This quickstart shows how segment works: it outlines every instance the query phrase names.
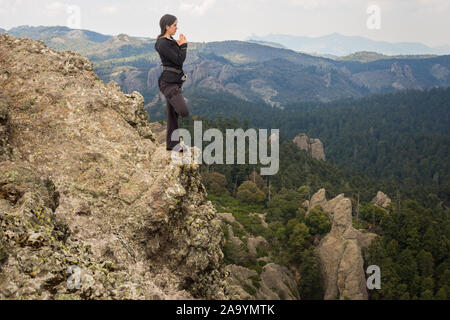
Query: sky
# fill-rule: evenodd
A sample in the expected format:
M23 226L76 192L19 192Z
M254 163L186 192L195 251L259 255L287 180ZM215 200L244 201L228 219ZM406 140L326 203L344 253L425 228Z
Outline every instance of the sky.
M180 33L184 34L188 41L201 42L232 40L243 40L252 35L285 34L314 37L326 35L336 32L348 36L360 36L379 41L396 42L419 42L429 46L450 45L450 0L380 0L376 1L356 0L169 0L74 0L68 1L46 0L0 0L0 28L7 29L21 25L42 26L66 26L77 29L85 29L109 35L115 35L123 33L133 36L156 38L160 31L159 20L164 14L169 13L177 16L179 31L174 37L178 39Z

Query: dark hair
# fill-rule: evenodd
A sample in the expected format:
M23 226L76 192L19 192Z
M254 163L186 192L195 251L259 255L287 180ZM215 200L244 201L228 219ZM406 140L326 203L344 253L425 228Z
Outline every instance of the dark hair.
M166 33L166 26L171 26L177 19L174 15L166 14L160 19L160 23L161 33L162 34L158 35L157 40L161 37Z

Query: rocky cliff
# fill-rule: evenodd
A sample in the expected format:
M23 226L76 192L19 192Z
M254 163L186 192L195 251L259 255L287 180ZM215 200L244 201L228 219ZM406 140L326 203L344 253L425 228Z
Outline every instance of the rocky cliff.
M368 299L368 294L366 286L365 271L363 267L364 263L362 253L362 249L368 247L376 235L371 233L365 233L352 227L352 204L350 199L341 194L332 199L327 202L325 189L320 189L305 206L311 209L318 205L325 211L329 212L332 223L331 231L321 240L317 250L321 263L321 268L324 281L324 299L328 300L333 299L344 299L359 300Z
M228 288L222 250L223 234L213 205L209 202L196 165L174 163L163 145L159 144L149 125L143 97L136 91L126 96L115 82L104 83L97 77L89 60L70 51L61 52L49 49L43 42L1 34L0 40L0 298L51 299L71 298L76 299L169 299L188 298L227 299L231 294Z

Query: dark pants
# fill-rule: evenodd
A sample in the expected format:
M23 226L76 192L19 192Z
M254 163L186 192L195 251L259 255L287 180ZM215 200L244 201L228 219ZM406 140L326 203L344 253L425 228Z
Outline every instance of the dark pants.
M179 137L177 134L173 139L176 141L172 141L172 133L178 128L178 116L186 117L190 114L184 98L182 94L182 84L171 83L167 83L161 80L159 82L159 88L162 94L166 97L167 103L166 108L167 114L166 118L167 124L166 149L171 150L179 143Z

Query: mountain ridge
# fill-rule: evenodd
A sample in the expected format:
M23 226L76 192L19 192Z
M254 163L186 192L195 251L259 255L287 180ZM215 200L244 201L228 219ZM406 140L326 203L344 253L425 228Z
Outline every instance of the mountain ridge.
M387 55L418 54L450 54L449 45L430 47L421 43L411 42L393 42L373 40L362 36L349 36L334 32L334 33L316 37L301 36L297 36L285 34L270 34L263 36L252 35L246 38L248 40L269 41L278 43L294 50L323 54L330 54L338 56L345 56L360 51L375 51Z
M252 42L232 40L222 42L190 43L184 70L189 74L188 80L184 85L187 92L203 88L219 93L229 93L245 101L262 102L281 109L291 102L315 100L325 102L351 96L361 97L371 93L381 93L412 88L418 89L433 86L448 86L450 82L450 64L446 56L418 59L391 57L379 60L379 56L362 57L345 61L341 61L299 53L293 50L280 48ZM80 36L77 38L61 36L73 32L76 36L80 31L74 30L57 32L57 28L38 29L29 27L27 32L43 39L49 47L59 50L71 50L81 54L94 62L96 73L106 82L113 80L127 93L135 91L141 92L146 100L160 105L161 98L157 84L157 79L162 71L158 54L153 50L154 39L138 38L125 35L112 36L103 42L96 42L84 39ZM363 62L359 60L375 60Z

